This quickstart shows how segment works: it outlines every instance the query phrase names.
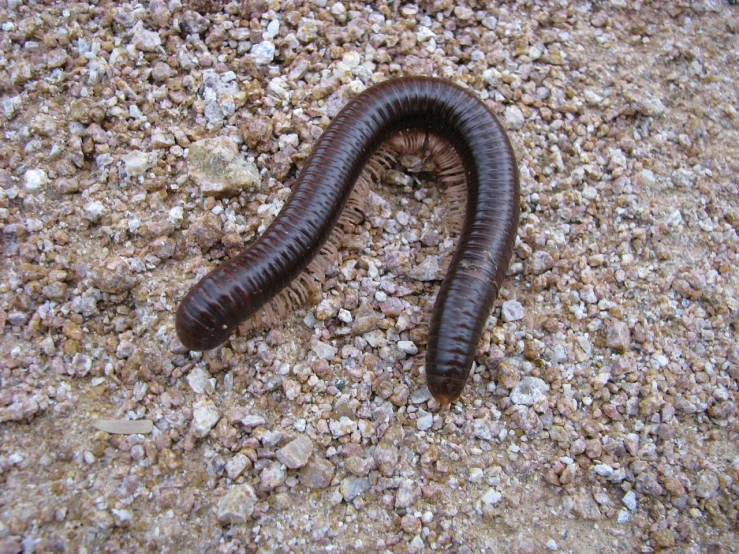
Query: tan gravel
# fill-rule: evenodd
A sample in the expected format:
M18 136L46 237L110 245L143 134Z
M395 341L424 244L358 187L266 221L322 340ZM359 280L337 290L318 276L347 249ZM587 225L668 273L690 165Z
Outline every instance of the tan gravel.
M739 448L737 444L739 281L739 7L722 0L498 2L437 0L412 3L250 0L25 2L0 0L0 331L0 552L515 552L730 552L739 550ZM423 386L424 314L456 236L446 227L444 196L418 160L401 160L369 196L364 222L346 236L339 257L327 273L318 302L266 329L252 331L207 354L186 353L174 336L173 310L194 281L261 232L278 213L313 142L347 100L377 81L406 74L437 75L468 86L487 102L508 129L522 172L521 224L510 274L479 347L476 369L460 401L442 411Z

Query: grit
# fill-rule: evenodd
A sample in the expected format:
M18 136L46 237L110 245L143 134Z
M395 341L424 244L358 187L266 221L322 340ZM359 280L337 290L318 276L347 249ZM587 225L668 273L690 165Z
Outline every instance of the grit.
M723 0L475 1L192 0L107 1L0 1L0 331L0 554L43 552L595 552L736 552L739 548L739 451L737 440L739 281L739 7ZM432 173L415 160L401 160L369 194L364 221L345 240L321 284L320 299L266 327L245 332L211 353L189 353L178 343L173 324L176 305L196 279L254 239L278 213L316 139L345 102L375 82L408 74L437 75L468 87L489 105L510 134L521 172L521 219L512 266L480 345L472 376L460 400L443 409L430 398L423 373L424 319L456 237L444 224L448 207Z

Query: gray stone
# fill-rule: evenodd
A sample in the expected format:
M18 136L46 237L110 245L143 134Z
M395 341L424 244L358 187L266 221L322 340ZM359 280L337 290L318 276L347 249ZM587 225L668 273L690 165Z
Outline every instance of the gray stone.
M487 505L493 505L498 503L502 500L503 496L501 493L490 487L483 495L480 500Z
M344 499L348 502L350 502L363 493L370 489L370 485L369 481L366 477L348 476L342 480L340 487L340 491Z
M508 128L515 130L521 129L525 121L525 117L521 109L516 106L508 106L505 111L505 120Z
M252 46L251 53L254 58L254 63L258 65L265 65L271 63L274 59L276 49L274 43L267 41L263 41Z

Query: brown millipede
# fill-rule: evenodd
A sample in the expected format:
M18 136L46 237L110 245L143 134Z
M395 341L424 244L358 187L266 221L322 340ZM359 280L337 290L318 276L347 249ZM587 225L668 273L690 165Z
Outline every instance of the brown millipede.
M406 77L383 82L365 91L345 106L317 141L283 208L269 228L248 248L201 279L187 294L177 310L176 329L182 344L193 350L209 350L226 341L242 322L251 317L295 279L299 277L323 247L336 224L364 167L382 144L401 131L414 130L443 138L456 152L463 167L467 193L463 229L451 263L436 298L429 329L425 366L429 391L443 405L455 400L463 391L483 329L508 268L517 231L519 212L519 181L516 161L507 135L493 114L477 96L448 81L425 77Z

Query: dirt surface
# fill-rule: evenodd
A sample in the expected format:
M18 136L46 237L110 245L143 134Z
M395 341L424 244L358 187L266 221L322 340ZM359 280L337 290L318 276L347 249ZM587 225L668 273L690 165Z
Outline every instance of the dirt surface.
M721 1L485 2L441 0L411 3L309 2L24 2L1 0L0 10L0 249L0 554L24 552L656 552L731 552L739 550L739 449L737 445L739 278L739 85L739 7ZM206 354L186 352L175 336L173 312L192 283L263 231L282 206L311 147L342 105L373 83L405 74L437 75L466 86L482 98L505 125L520 163L522 217L509 275L481 341L473 374L460 401L441 409L424 388L424 317L454 243L443 193L417 160L400 160L368 197L364 220L351 231L321 284L319 301ZM122 434L121 420L138 422L140 434Z

